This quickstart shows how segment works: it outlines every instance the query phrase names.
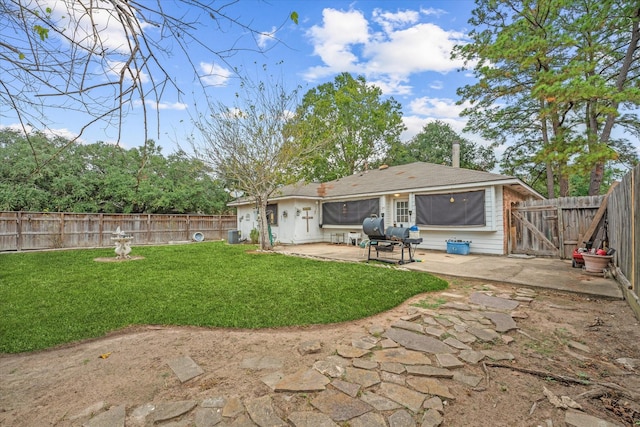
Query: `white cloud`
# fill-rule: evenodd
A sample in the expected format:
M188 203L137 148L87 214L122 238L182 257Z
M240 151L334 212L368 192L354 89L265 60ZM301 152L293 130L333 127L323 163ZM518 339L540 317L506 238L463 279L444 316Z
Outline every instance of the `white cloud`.
M465 42L465 34L454 31L448 31L432 23L419 22L420 16L436 15L444 12L432 9L424 9L419 12L410 10L390 12L375 8L370 23L361 12L356 10L344 11L327 8L323 12L323 24L312 26L307 35L314 48L314 54L321 58L322 64L308 69L305 77L311 81L343 72L352 72L365 75L367 79L377 81L380 87L386 87L385 94L389 95L410 93L412 88L408 83L413 74L428 72L448 73L462 66L462 60L451 60L450 55L454 45ZM381 31L373 31L372 26L380 27Z
M206 85L217 86L226 86L231 76L232 72L226 68L214 63L199 62L200 71L204 74L199 77Z
M419 12L408 10L404 11L392 12L384 11L378 8L377 8L372 11L373 21L379 24L383 29L385 33L390 33L397 28L412 24L418 21L419 17Z
M275 39L276 32L276 28L277 27L273 26L270 32L263 32L258 35L257 43L260 48L263 49L272 41Z
M444 84L442 81L438 80L433 80L429 85L429 86L431 89L440 90L444 88Z
M161 102L156 102L155 100L147 99L144 104L154 110L165 110L182 111L187 109L188 105L184 103L178 102L173 103ZM139 107L143 104L139 99L133 102L134 106Z
M367 20L360 11L350 11L346 12L328 8L323 10L323 26L312 26L307 33L314 47L314 54L318 55L325 65L311 68L307 73L307 78L312 80L336 73L356 71L360 68L357 55L352 52L353 45L368 44L369 36L369 29Z
M458 118L462 110L471 105L467 102L461 105L457 105L454 100L443 98L438 98L420 97L412 100L409 104L409 110L411 113L425 117L446 118Z
M69 130L65 128L53 129L46 128L39 131L48 137L61 137L70 140L77 138L78 134ZM25 125L25 127L18 123L16 123L5 126L0 125L0 129L8 129L22 133L26 130L27 133L31 134L36 132L36 129L29 125ZM85 141L82 139L78 139L77 142L82 143Z
M439 121L450 125L455 132L466 137L468 136L462 132L466 124L466 119L460 118L425 117L414 115L403 116L403 121L407 129L401 135L401 141L407 142L422 130L425 125L432 122Z
M114 8L114 2L97 2L90 0L61 1L56 0L41 0L37 3L43 10L49 7L52 11L51 15L53 20L60 22L60 27L65 28L64 34L75 42L94 51L101 49L126 53L130 52L127 35L123 29L123 24ZM94 33L99 35L99 47L91 47L95 42ZM91 14L86 13L90 8Z
M140 72L139 79L141 83L145 83L149 82L149 78L148 74L141 70L137 70L130 67L124 74L126 80L131 82L132 78L132 73L136 77L135 73ZM119 76L127 63L122 61L108 61L107 64L109 73Z
M443 15L448 13L448 12L442 9L430 8L421 8L420 10L421 14L425 15L426 16L433 15L437 17L439 17Z

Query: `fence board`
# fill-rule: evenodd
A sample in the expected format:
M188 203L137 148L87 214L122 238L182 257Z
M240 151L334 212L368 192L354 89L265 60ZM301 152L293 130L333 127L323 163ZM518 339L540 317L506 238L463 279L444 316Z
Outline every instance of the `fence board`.
M631 284L632 290L636 297L640 296L640 272L638 255L640 251L640 240L637 236L640 232L640 164L623 177L610 196L607 216L610 232L610 246L616 249L613 261Z
M228 230L237 228L236 215L204 215L116 214L21 212L0 212L0 251L12 251L61 248L112 247L111 234L119 227L123 231L134 236L133 244L138 245L167 243L173 241L190 241L196 232L202 233L205 240L215 240L227 238Z
M574 248L583 244L580 238L588 228L602 202L604 196L590 196L586 197L569 197L545 200L531 200L519 202L512 207L512 239L510 243L511 253L515 253L546 256L559 256L564 259L571 259Z

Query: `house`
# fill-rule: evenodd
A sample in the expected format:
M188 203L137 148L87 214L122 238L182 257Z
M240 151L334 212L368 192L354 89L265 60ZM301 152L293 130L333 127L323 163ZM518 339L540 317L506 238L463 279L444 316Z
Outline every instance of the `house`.
M446 241L453 238L471 242L470 253L503 255L508 253L509 221L511 204L518 201L545 198L520 180L506 175L420 162L369 170L328 182L292 185L281 188L269 201L267 212L274 240L282 244L299 244L321 242L347 243L349 233L359 233L362 239L362 224L365 218L375 215L383 217L385 226L409 227L416 225L423 241L418 248L438 250L446 250ZM258 228L258 214L251 199L239 199L229 204L237 208L237 225L242 237L248 237L252 229Z

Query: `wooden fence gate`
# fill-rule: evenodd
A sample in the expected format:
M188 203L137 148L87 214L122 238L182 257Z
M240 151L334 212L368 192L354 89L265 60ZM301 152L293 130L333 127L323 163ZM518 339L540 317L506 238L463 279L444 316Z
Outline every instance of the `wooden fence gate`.
M585 197L570 197L545 200L525 201L512 205L510 219L509 253L556 257L563 259L571 259L575 248L583 245L582 237L588 233L592 235L595 231L599 230L597 235L598 241L605 240L606 224L606 217L601 207L606 196L589 196ZM593 226L594 218L598 218L597 226Z

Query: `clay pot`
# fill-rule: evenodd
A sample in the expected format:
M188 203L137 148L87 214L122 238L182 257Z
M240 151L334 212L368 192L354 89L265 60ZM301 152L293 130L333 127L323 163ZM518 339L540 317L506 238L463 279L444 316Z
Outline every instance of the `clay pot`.
M593 254L581 253L584 260L585 268L587 272L599 273L603 273L603 270L606 268L613 257L609 256L597 255Z

